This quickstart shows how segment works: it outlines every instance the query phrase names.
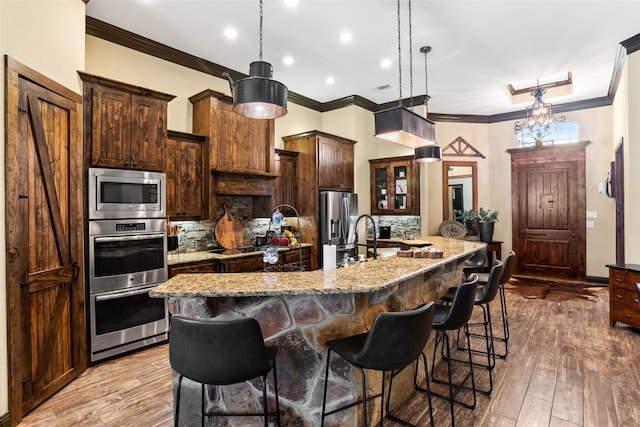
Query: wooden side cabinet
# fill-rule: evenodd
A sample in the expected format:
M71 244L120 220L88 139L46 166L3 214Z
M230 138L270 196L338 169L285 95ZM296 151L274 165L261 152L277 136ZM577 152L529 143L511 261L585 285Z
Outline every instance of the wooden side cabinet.
M615 326L616 322L621 322L633 327L640 328L640 305L636 288L636 283L640 283L640 265L636 264L626 264L622 265L607 265L609 269L610 314L610 326Z
M370 160L371 196L371 215L420 215L420 198L419 165L415 160L415 156L404 156Z
M203 179L206 168L206 137L169 130L165 149L164 170L167 181L166 189L167 211L168 217L175 220L196 220L207 216L208 198L208 180Z
M164 150L167 134L167 104L175 96L80 72L78 73L83 81L84 103L84 131L85 145L90 156L88 162L91 166L158 171L163 169Z

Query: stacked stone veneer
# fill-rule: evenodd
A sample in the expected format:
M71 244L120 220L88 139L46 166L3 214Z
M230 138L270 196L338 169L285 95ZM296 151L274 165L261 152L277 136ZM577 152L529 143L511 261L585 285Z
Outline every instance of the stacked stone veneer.
M230 298L170 298L170 309L173 314L194 318L232 319L242 317L254 317L260 322L266 344L278 346L277 367L282 426L320 426L324 379L324 373L327 350L324 343L328 340L366 332L378 314L384 311L406 311L426 302L438 300L448 287L459 284L463 278L462 265L455 261L383 291L373 293L324 295ZM262 397L259 379L244 384L207 389L207 409L222 408L226 410L261 410ZM330 368L329 399L328 409L360 397L360 374L332 353ZM182 394L180 426L200 425L200 386L185 380ZM409 367L394 380L393 406L400 404L413 390L413 367ZM362 425L360 405L328 417L325 426L353 426ZM206 426L239 426L260 425L261 419L249 420L245 418L225 418L221 420L208 419ZM370 403L369 425L379 418L380 398ZM370 371L367 375L370 390L380 390L380 374ZM274 407L273 380L270 373L268 380L269 404ZM433 333L428 346L432 348L434 339Z

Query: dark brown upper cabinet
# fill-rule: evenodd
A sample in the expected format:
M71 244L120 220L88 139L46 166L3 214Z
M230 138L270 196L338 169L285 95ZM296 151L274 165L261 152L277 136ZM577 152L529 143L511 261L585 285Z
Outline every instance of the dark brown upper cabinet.
M163 170L164 148L167 135L167 104L175 96L132 85L84 73L78 72L84 83L84 132L85 146L89 154L88 165L100 167L132 169L154 171Z
M420 215L420 200L419 165L414 156L404 156L368 160L370 164L371 192L371 214L376 215Z

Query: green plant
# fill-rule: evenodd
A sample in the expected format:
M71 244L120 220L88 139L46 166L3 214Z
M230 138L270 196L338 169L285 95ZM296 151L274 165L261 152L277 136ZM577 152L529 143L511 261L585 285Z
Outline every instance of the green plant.
M472 221L477 218L477 214L475 211L471 210L462 210L454 209L454 218L459 221L465 224Z
M498 221L498 219L499 211L495 210L493 211L489 210L485 210L485 209L481 207L478 212L477 214L477 218L480 223L494 223Z

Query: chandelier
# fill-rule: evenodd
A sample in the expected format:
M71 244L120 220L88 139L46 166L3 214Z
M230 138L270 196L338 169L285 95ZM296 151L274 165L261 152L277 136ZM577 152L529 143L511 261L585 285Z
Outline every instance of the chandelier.
M538 82L537 88L530 93L535 99L534 103L526 109L527 116L524 122L520 123L518 120L515 124L514 131L517 134L528 129L536 138L536 140L542 140L549 130L552 123L565 122L565 115L558 118L555 117L552 112L552 103L546 103L542 100L542 96L546 93L546 90L540 87Z

